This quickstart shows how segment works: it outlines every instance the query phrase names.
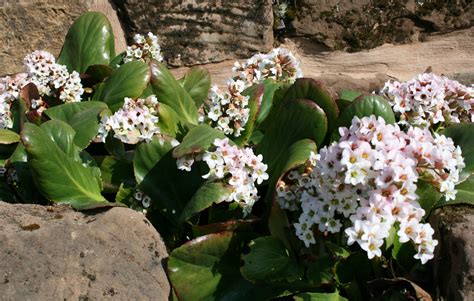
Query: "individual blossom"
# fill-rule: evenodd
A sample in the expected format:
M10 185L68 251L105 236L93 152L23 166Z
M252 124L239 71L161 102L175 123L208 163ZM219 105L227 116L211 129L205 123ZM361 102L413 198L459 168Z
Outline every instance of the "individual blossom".
M215 139L213 145L213 149L198 155L190 155L177 159L177 167L182 170L190 171L192 164L196 161L202 161L206 163L210 171L202 177L211 181L222 181L230 187L230 193L226 196L225 201L238 203L243 209L244 215L248 215L258 198L256 185L268 179L267 169L267 165L263 163L263 159L262 155L255 155L251 148L245 148L241 149L236 146L229 143L229 139Z
M123 63L129 62L135 60L143 61L144 62L148 62L153 59L161 62L163 59L161 52L161 48L158 42L158 37L150 32L144 36L137 33L134 37L134 44L127 47L126 55L123 59Z
M103 116L99 129L98 140L104 142L110 131L113 131L114 137L125 143L132 144L136 144L142 141L150 142L154 135L160 135L160 129L157 124L159 120L158 114L159 108L159 103L155 95L151 95L144 99L142 98L134 99L126 97L122 108L120 109L111 116Z
M13 125L12 115L11 111L11 107L14 101L19 98L20 91L23 86L27 83L26 79L28 74L24 73L20 73L10 76L6 76L0 79L0 128L6 129L7 128L11 128Z
M474 121L474 88L460 84L458 81L451 80L445 76L438 76L432 73L423 73L406 82L390 81L386 82L381 94L387 96L394 111L400 114L400 124L406 124L424 127L437 128L441 126L443 127L451 123L462 123Z
M398 125L389 125L380 117L371 116L360 119L354 116L351 127L340 129L341 138L329 146L321 149L319 155L312 154L306 165L290 172L277 184L277 200L282 208L301 212L298 222L294 224L296 235L308 246L314 243L310 232L319 231L327 233L337 233L343 230L348 238L347 243L351 245L357 243L367 254L370 259L381 256L381 248L392 227L399 226L398 236L401 243L412 242L418 252L415 257L423 263L432 258L437 241L432 238L433 231L430 225L421 222L425 212L418 202L417 187L421 181L425 181L444 194L447 200L454 199L456 192L455 187L464 164L460 148L455 146L451 139L437 134L432 135L429 130L410 126L405 133ZM344 226L349 220L349 228Z

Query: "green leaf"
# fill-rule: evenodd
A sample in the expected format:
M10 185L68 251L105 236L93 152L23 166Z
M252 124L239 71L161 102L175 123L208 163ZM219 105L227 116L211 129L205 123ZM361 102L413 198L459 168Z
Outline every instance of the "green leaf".
M101 82L112 74L114 70L115 69L107 65L92 65L87 68L87 69L85 73L96 83Z
M464 124L454 124L445 129L443 134L453 139L454 144L460 146L462 151L462 155L464 159L465 167L463 170L465 172L474 173L474 140L472 134L474 131L474 123L468 123Z
M267 174L280 173L282 168L281 164L285 164L291 145L295 142L302 139L312 139L318 146L322 143L326 135L327 129L327 120L326 116L321 108L313 102L309 100L294 100L287 103L284 109L277 112L272 123L266 131L264 136L257 148L257 152L263 155L264 162L269 165Z
M59 120L67 123L74 129L76 134L73 142L82 149L86 148L97 135L100 121L100 114L104 111L108 110L108 106L104 102L90 101L81 102L68 103L50 108L45 111L46 115L53 120Z
M146 88L150 80L150 70L147 64L140 61L132 61L121 66L113 72L93 95L92 100L105 102L110 108L114 112L120 109L123 105L125 97L136 98L142 95L143 92Z
M198 113L197 108L192 98L174 77L164 64L154 61L150 62L151 76L151 84L157 97L160 102L170 106L179 116L183 126L186 126L188 123L193 124L198 124Z
M339 115L339 109L331 92L326 88L322 82L313 79L307 78L298 78L292 86L290 86L285 95L285 102L290 100L303 99L307 99L312 101L318 105L324 112L327 117L327 123L328 133L331 133L334 129L336 125L336 121ZM317 140L317 144L320 145L318 142Z
M97 64L108 64L111 58L115 57L115 48L113 31L111 26L105 15L99 12L87 12L82 15L73 23L68 32L62 49L58 59L58 63L66 66L70 72L74 70L80 73L84 73L89 66Z
M358 97L362 95L362 93L357 91L345 90L339 93L339 97L336 101L337 104L340 111L341 113L346 108Z
M248 234L233 232L223 232L199 237L174 250L170 255L168 263L168 274L173 287L179 300L186 301L202 300L211 301L267 300L280 295L285 289L263 285L256 285L249 282L242 277L239 270L241 253L248 241Z
M456 186L455 189L457 190L456 199L454 200L446 201L445 198L441 198L437 205L438 206L450 205L455 204L469 204L474 205L474 175L471 175L464 181Z
M425 217L429 216L430 212L439 201L442 195L442 194L435 189L431 184L424 181L418 181L417 184L417 188L416 193L419 197L418 202L420 205L425 211Z
M333 138L339 135L337 131L338 127L349 127L352 123L352 119L356 116L360 118L372 115L379 116L383 118L387 124L391 124L395 123L395 117L390 105L385 98L381 96L372 94L370 95L362 95L355 99L341 114L337 120L336 127L336 131L333 132Z
M211 84L211 80L210 75L208 70L202 67L192 67L187 71L185 75L180 81L181 84L185 90L194 101L196 107L199 108L204 102L207 98Z
M248 141L251 137L253 133L256 123L257 115L259 112L261 100L264 92L264 85L254 85L245 90L242 94L250 97L248 105L249 113L249 117L247 122L244 128L244 130L240 136L235 138L234 140L237 145L242 146L246 145Z
M318 287L324 284L331 284L334 280L334 275L332 271L334 263L328 255L319 258L314 261L309 263L309 266L306 275L309 281L312 286Z
M52 141L54 143L67 155L71 158L78 161L80 160L79 154L80 150L74 143L75 132L73 128L66 123L59 120L51 120L46 122L41 125L41 129L45 132Z
M141 183L146 176L160 160L163 156L167 154L173 147L170 142L166 142L160 141L159 137L155 137L148 143L140 143L136 149L133 161L134 174L136 179L137 183Z
M177 146L173 151L173 157L178 158L188 155L202 152L209 149L215 140L216 139L223 139L227 137L220 131L211 127L211 126L205 124L201 124L192 128L183 139L180 145Z
M163 103L160 103L158 113L159 120L158 125L162 134L170 135L168 136L172 137L176 137L176 136L180 130L179 125L179 118L176 112L169 106Z
M291 282L300 279L303 275L304 272L303 267L298 264L296 260L285 246L279 239L272 236L266 236L264 237L260 237L254 240L249 244L250 252L242 256L242 260L245 262L241 269L242 275L248 280L253 282L278 281L286 281Z
M347 301L349 300L339 295L337 291L333 293L314 293L308 292L299 294L294 296L294 300L297 301Z
M261 103L256 122L257 124L261 124L266 118L270 112L273 105L275 94L277 91L287 86L284 84L274 82L272 79L267 79L263 82L264 90L264 95L263 95Z
M28 155L28 161L32 169L35 181L40 192L48 199L55 202L71 204L75 208L80 210L100 206L107 206L108 202L101 196L101 186L100 175L98 171L89 167L85 167L69 155L72 151L72 147L64 142L61 148L55 142L56 137L65 136L61 133L71 132L63 129L69 127L65 123L60 127L50 128L53 130L56 128L57 134L53 137L44 129L30 123L25 123L21 138L22 142ZM70 145L72 142L68 136L67 140ZM56 124L61 123L58 120Z
M202 185L196 192L191 199L186 205L181 214L180 218L181 222L185 222L194 215L200 212L209 207L213 204L217 204L225 201L231 192L231 187L228 186L221 182L210 182Z
M133 176L133 167L131 163L124 160L121 160L111 156L106 156L100 163L101 176L104 190L104 192L109 193L113 193L117 192L122 184L126 186L134 186L135 182Z
M349 257L350 256L350 252L345 248L337 244L328 241L324 243L326 247L329 251L332 254L336 257L345 259Z
M0 144L12 144L16 143L20 141L20 137L16 132L6 129L0 129Z
M184 171L177 169L176 160L172 156L171 150L159 160L146 174L140 184L139 188L151 197L154 208L160 212L175 227L181 226L180 217L182 212L189 201L204 181L198 169L194 168L189 172Z

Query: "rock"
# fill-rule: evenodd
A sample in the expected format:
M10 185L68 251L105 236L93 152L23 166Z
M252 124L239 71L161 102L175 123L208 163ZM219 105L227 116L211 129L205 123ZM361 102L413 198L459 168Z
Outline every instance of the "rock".
M439 240L439 244L435 250L434 269L434 283L437 288L437 300L448 300L453 301L470 300L474 300L474 207L465 205L458 205L443 207L434 211L430 217L430 223L433 227L435 231L435 238Z
M340 51L331 51L308 38L297 38L287 39L282 46L288 48L299 57L303 71L305 77L320 79L337 92L346 89L353 89L366 92L371 92L382 87L385 82L391 78L406 81L423 72L430 66L435 74L445 74L454 79L460 79L466 84L473 83L474 65L474 28L456 31L448 34L429 36L426 41L411 44L397 45L388 44L369 50L352 53ZM226 79L231 76L231 69L234 61L227 61L215 64L210 64L203 66L210 71L213 83L223 86ZM179 68L171 71L178 77L182 77L188 68Z
M0 202L0 289L2 300L167 300L170 293L170 287L162 262L167 256L167 252L159 234L142 214L126 208L115 208L82 213L74 211L67 206L16 205Z
M238 57L242 58L250 56L254 53L269 51L273 46L273 17L271 0L249 0L235 1L213 0L206 1L200 0L187 0L183 1L161 0L114 0L121 20L126 26L127 38L131 39L135 33L145 34L150 31L158 34L164 55L169 64L175 66L199 64L222 61L226 59Z
M293 19L290 26L287 30L287 34L307 37L324 44L334 50L358 51L364 49L370 49L386 43L408 43L424 40L428 34L435 32L445 33L453 30L467 28L474 25L474 4L471 0L455 1L421 1L409 0L387 1L374 1L364 0L360 1L318 0L302 0L290 9Z
M111 22L116 38L116 51L122 51L126 48L124 35L117 17L111 4L106 0L76 0L66 1L49 0L45 1L1 1L0 12L0 42L2 45L2 50L0 53L0 74L6 74L19 72L23 71L23 57L34 50L45 50L51 52L56 56L59 54L67 32L71 24L83 13L90 10L94 10L101 11L106 14Z

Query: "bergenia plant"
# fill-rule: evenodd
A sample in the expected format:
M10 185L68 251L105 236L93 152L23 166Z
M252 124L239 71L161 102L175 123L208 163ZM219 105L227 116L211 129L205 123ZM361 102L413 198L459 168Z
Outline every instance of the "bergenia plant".
M173 288L170 300L384 300L402 294L416 300L414 281L429 290L429 262L438 243L427 218L435 207L456 203L472 203L473 144L471 139L474 90L455 81L432 74L423 74L406 83L388 82L378 95L347 91L335 94L320 81L303 77L298 59L288 50L280 48L235 64L224 89L212 86L209 74L204 68L191 67L183 78L176 79L164 64L158 37L152 33L134 35L134 44L116 56L112 29L107 19L100 13L90 12L81 16L70 28L58 58L45 51L36 51L26 56L24 72L0 78L0 199L14 203L69 204L78 211L100 207L127 206L146 215L162 236L169 250L167 272Z

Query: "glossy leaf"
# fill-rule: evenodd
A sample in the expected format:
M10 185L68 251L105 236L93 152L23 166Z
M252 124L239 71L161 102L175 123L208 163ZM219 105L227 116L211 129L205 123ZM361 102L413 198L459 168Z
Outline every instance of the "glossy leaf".
M101 206L107 206L108 202L103 198L100 192L101 190L100 173L95 169L89 167L85 167L69 155L71 151L72 147L65 144L61 147L56 144L54 138L48 135L48 131L33 124L27 123L24 127L21 137L22 142L28 155L28 161L32 169L35 181L40 192L48 199L55 202L70 204L77 209L84 209ZM63 130L69 126L63 122L61 128L56 127L58 131L70 132L70 130ZM66 138L71 144L71 137ZM62 136L64 134L58 134L56 137ZM58 120L56 124L61 123Z
M250 252L242 256L244 264L241 268L242 275L248 280L253 282L278 281L286 281L291 282L300 279L303 275L303 267L299 265L296 260L285 246L279 239L272 236L267 236L263 237L260 237L254 240L249 244Z
M177 114L170 106L160 103L159 108L158 114L159 120L158 125L160 129L160 132L174 138L180 131L179 122L179 118Z
M187 71L185 75L180 81L182 86L189 95L194 101L196 108L199 108L204 102L207 98L211 84L211 80L210 75L208 70L202 67L192 67Z
M308 100L294 100L287 103L284 109L278 112L278 116L275 116L274 120L267 130L257 149L257 153L262 154L264 162L269 165L267 172L271 175L275 173L280 173L290 150L291 145L295 142L302 139L310 139L316 142L317 145L322 143L326 135L327 129L327 119L322 109L313 102Z
M473 137L474 127L474 123L468 123L464 124L455 124L450 126L444 130L443 134L448 137L452 138L455 145L460 146L462 151L462 155L464 158L465 167L463 171L465 172L474 173L474 141Z
M220 131L209 126L210 125L202 124L191 129L183 139L180 145L176 147L173 151L173 157L178 158L188 155L202 152L209 149L209 148L217 138L222 139L227 137Z
M136 148L134 157L133 162L133 166L135 178L137 183L141 183L146 176L160 160L163 156L167 154L173 147L170 142L162 142L158 137L154 137L151 142L147 143L140 143Z
M196 192L191 199L186 205L183 210L180 218L181 222L185 222L194 215L215 204L225 201L231 192L231 187L221 182L210 182L208 183L204 183Z
M315 293L307 292L305 293L301 293L297 295L294 296L294 301L347 301L349 300L341 296L338 292L330 293Z
M121 184L128 186L134 186L135 182L133 176L133 167L131 163L124 160L121 160L111 156L107 156L101 160L100 165L102 183L104 192L109 193L114 193L118 191Z
M431 211L434 207L439 201L442 195L442 194L435 189L432 185L424 181L418 181L417 184L417 188L416 193L419 197L418 202L420 205L425 211L425 217L428 216Z
M285 95L285 101L300 99L307 99L312 101L318 105L324 112L327 117L328 123L328 133L332 132L336 125L335 123L339 115L339 110L332 92L327 89L322 82L313 79L307 78L298 78L292 86L289 87Z
M186 301L203 300L214 301L266 300L280 295L285 289L263 285L256 285L249 282L242 277L239 270L241 253L248 241L248 234L229 232L211 234L197 238L174 250L170 255L168 263L168 276L179 300Z
M264 95L263 95L261 103L256 122L257 124L261 124L266 118L270 112L273 105L275 94L277 90L284 88L282 87L286 87L286 85L279 83L274 82L272 79L267 79L263 82L264 90Z
M150 70L147 64L140 61L132 61L121 66L113 72L93 95L92 100L105 102L114 113L122 107L125 97L136 98L142 95L143 92L146 88L150 80Z
M112 74L114 70L115 69L107 65L92 65L87 68L86 73L89 77L90 75L90 79L94 81L95 83L100 82L101 82Z
M58 59L58 63L66 66L70 72L74 70L80 73L84 73L89 66L97 64L108 64L111 58L115 57L115 45L113 32L110 24L105 15L99 12L87 12L82 15L73 23L68 32L62 49Z
M16 132L6 129L0 129L0 144L12 144L16 143L20 141L20 137Z
M337 120L336 126L336 130L340 127L349 127L352 123L352 119L356 116L360 118L372 115L379 116L383 118L387 124L395 123L395 117L390 105L384 97L380 96L370 94L372 95L362 95L355 99L341 114ZM337 131L333 132L333 138L334 134L338 135Z
M164 64L154 61L150 62L151 76L151 84L157 97L160 102L170 106L178 115L182 123L182 126L187 126L187 124L198 124L198 113L197 108L192 98L173 76Z
M82 149L86 148L90 143L97 136L99 127L101 112L108 110L108 106L104 102L88 101L82 102L68 103L53 107L45 111L45 114L53 120L60 120L66 122L74 129L76 134L73 142Z
M262 99L264 91L264 85L255 85L245 90L242 94L249 97L248 106L249 112L249 116L246 124L245 125L244 130L239 137L234 138L235 143L240 146L246 145L248 141L251 137L253 132L256 125L257 115L259 114L260 106Z

